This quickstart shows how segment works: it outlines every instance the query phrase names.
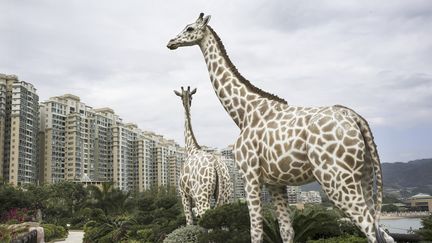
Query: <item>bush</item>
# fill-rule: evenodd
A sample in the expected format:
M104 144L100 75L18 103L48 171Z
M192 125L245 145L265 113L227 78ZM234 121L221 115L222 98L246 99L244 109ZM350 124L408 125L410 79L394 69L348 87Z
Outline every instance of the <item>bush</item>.
M308 243L339 243L343 242L344 243L367 243L367 239L356 236L348 235L344 235L346 236L340 236L331 238L316 240L310 240L306 242Z
M401 211L398 209L400 208L393 204L386 204L388 205L383 205L382 207L382 211L385 212L397 212Z
M238 203L227 204L213 209L207 210L199 221L199 225L207 229L212 230L207 234L205 234L201 237L200 242L230 242L235 243L246 242L250 242L249 213L248 209L245 203L236 202Z
M51 224L43 224L41 225L44 229L44 233L45 241L48 242L55 239L59 239L64 238L66 237L68 233L66 229L64 227Z
M10 231L6 225L0 225L0 242L10 242L11 238L11 229Z
M179 242L186 243L195 243L199 242L199 238L201 237L204 232L204 228L194 225L190 225L188 226L182 227L175 230L169 234L167 236L164 240L163 242L166 243L175 243Z
M431 215L427 217L426 217L421 220L421 223L423 227L418 230L417 233L424 237L424 240L427 240L432 241L432 215Z
M6 224L18 224L30 219L34 216L34 211L30 210L27 208L10 208L8 211L4 212L3 213L0 218L0 222L6 222Z

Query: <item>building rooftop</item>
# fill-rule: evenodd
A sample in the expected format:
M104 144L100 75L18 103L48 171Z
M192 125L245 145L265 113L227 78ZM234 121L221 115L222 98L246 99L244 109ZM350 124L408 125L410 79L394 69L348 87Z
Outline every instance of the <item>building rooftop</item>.
M78 96L71 94L64 94L63 96L59 96L63 98L68 98L73 99L77 101L80 101L80 98Z
M9 79L18 80L18 77L15 75L11 75L0 73L0 78L5 79Z
M114 110L108 107L105 107L101 108L93 109L97 112L101 112L101 113L103 112L108 113L115 114Z
M428 194L420 193L415 195L409 198L411 199L426 198L431 198L432 200L432 196Z

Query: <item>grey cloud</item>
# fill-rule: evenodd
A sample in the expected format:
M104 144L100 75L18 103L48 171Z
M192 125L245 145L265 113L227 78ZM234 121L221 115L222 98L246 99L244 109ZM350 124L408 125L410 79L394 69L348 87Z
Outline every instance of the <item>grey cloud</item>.
M233 61L244 76L257 86L284 98L292 105L315 106L342 104L351 107L366 117L377 131L390 127L409 129L432 121L431 75L432 55L431 17L432 1L359 2L355 1L220 1L175 1L151 2L135 0L123 1L66 1L43 0L38 2L24 1L4 1L0 3L0 34L0 72L17 74L20 78L34 84L42 100L66 93L72 93L81 97L82 101L94 107L110 106L126 121L136 122L143 129L156 131L183 143L183 111L179 100L172 94L172 90L187 85L198 87L198 92L192 110L194 128L200 144L222 147L234 142L238 130L215 96L211 86L202 55L197 47L183 48L173 52L166 48L166 43L186 25L194 21L200 11L212 15L211 24L221 37ZM384 158L392 161L391 144L383 144Z

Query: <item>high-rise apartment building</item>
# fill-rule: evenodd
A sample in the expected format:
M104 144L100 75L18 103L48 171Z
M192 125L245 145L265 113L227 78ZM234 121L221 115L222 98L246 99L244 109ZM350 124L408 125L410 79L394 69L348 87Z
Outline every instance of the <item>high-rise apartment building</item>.
M176 147L175 154L170 156L169 159L169 186L174 187L178 192L180 174L184 163L186 159L187 154L185 149L177 144L176 143Z
M43 135L43 143L42 147L43 154L40 158L40 162L43 168L43 181L46 183L53 183L64 180L75 181L113 181L113 175L112 142L113 144L112 129L122 120L109 108L94 109L80 101L79 97L69 94L50 98L49 100L41 103L40 108L40 117L41 123L40 130Z
M40 159L44 171L43 178L46 183L53 183L64 180L87 183L94 182L113 182L115 186L122 190L135 190L142 191L148 189L152 186L173 185L177 183L180 165L184 159L182 148L172 140L168 140L159 135L139 129L137 125L130 123L125 123L109 108L94 109L82 102L78 96L67 94L62 96L52 97L48 101L42 102L40 108L43 155Z
M34 184L38 182L39 165L38 164L38 151L39 103L39 98L33 85L23 81L19 81L17 76L0 74L0 158L2 166L2 175L5 180L14 185L30 184Z
M3 178L3 174L4 156L4 152L5 132L6 110L6 80L5 75L1 74L0 75L0 178Z
M159 186L177 186L178 180L178 176L180 173L180 169L183 161L182 157L182 153L185 151L179 148L181 147L173 140L162 139L157 140L156 147L156 152L157 174L157 182Z
M114 143L113 151L114 163L114 180L121 190L136 190L141 191L149 189L154 186L177 186L181 167L185 158L185 150L172 140L166 140L163 136L150 132L140 130L136 125L130 124L120 124L113 129Z
M143 159L143 164L139 168L138 180L139 182L139 191L146 190L158 185L157 182L157 177L158 179L157 173L156 152L156 148L157 140L163 137L152 132L144 131L143 134L143 139L139 141L139 145L140 153Z
M232 183L233 187L233 200L244 199L245 199L244 181L242 176L238 168L237 167L232 150L233 150L233 145L229 145L228 147L223 149L220 151L221 155L221 161L227 165Z
M138 141L142 141L142 131L134 124L129 123L125 124L117 124L113 129L113 180L119 189L127 191L132 190L137 190L139 186L139 167L142 167L143 161L144 158L140 152L143 148L139 148L140 142Z

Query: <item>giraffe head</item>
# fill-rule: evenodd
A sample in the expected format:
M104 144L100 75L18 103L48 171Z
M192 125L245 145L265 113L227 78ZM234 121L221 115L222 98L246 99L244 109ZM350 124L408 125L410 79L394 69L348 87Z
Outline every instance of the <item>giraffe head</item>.
M181 92L179 91L174 90L174 92L177 96L181 97L183 104L184 108L188 111L189 111L192 101L192 95L195 94L197 89L196 88L191 91L190 88L190 86L189 85L186 91L182 86L181 88Z
M173 39L171 39L167 45L168 48L172 50L182 46L189 46L197 44L202 40L205 35L206 31L206 26L210 19L210 15L205 16L202 12L194 23L188 25Z

